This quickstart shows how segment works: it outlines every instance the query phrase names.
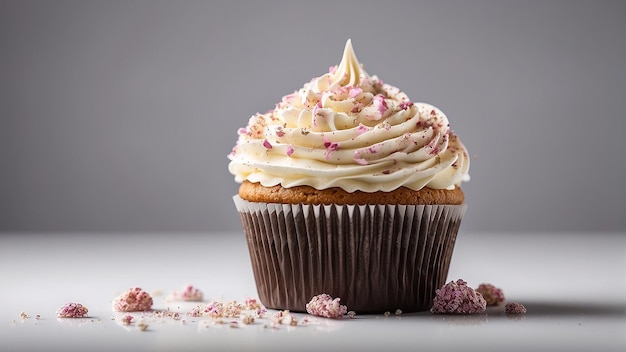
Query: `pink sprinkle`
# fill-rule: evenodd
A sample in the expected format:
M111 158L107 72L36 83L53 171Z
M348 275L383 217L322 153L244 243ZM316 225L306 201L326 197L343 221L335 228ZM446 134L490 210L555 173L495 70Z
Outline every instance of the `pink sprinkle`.
M496 306L505 301L504 295L501 289L494 286L494 285L486 283L481 283L476 290L478 292L482 295L486 302L488 306Z
M306 310L309 314L322 317L331 318L340 318L347 313L347 307L340 304L340 298L333 299L330 295L326 294L319 294L321 295L314 296L309 303L306 304Z
M276 131L276 135L279 137L281 137L285 136L285 132L281 129L283 128L281 128Z
M437 314L468 314L483 313L486 309L486 302L480 293L476 292L473 288L469 287L465 281L459 278L457 281L451 281L435 291L436 295L433 301L431 312Z
M368 161L363 158L362 159L361 151L356 151L354 152L354 156L353 158L357 164L363 165L367 165L368 163Z
M335 151L339 149L339 143L335 142L331 142L327 137L324 137L324 147L326 148L326 152L325 155L326 159L329 159L330 154Z
M318 107L317 105L313 108L312 113L312 118L313 126L316 127L318 126L317 120L318 114L317 115Z
M510 302L512 303L507 303L505 306L505 313L508 314L525 314L527 311L524 305L521 304L517 302Z
M362 124L359 124L359 125L356 130L356 134L359 135L360 135L368 131L368 128Z
M385 102L385 97L381 94L376 94L378 95L374 96L374 104L377 105L377 108L382 117L388 109L386 101Z
M67 303L58 309L56 312L57 317L64 318L79 318L86 317L88 313L88 309L80 303Z
M266 139L263 142L263 146L267 149L272 149L272 146L270 142Z
M440 150L440 149L436 144L438 141L435 139L433 139L425 146L431 149L429 152L430 155L435 155L439 154Z
M408 101L400 103L399 107L403 110L405 110L409 108L409 107L414 105L415 104L411 101Z
M150 294L144 291L140 287L135 287L115 298L113 302L113 309L117 311L131 312L132 311L146 311L151 309L153 302L153 300Z
M352 98L354 98L360 94L364 93L363 92L362 88L358 87L352 87L349 92L349 96Z
M248 133L247 129L242 127L243 128L239 128L237 132L239 136L240 135L243 135Z
M295 150L292 145L288 145L286 152L287 156L291 156L295 151Z
M339 143L337 142L332 142L331 144L327 146L327 150L330 151L335 151L339 149Z
M328 148L331 144L332 143L330 139L325 136L323 138L323 144L325 148Z
M330 66L329 69L329 73L334 74L336 72L337 66L333 65L334 66Z

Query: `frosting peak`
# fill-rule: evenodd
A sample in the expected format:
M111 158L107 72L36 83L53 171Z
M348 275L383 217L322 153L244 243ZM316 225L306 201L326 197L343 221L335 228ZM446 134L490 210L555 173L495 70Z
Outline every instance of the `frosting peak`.
M330 85L353 86L358 86L362 78L369 78L369 77L362 67L356 56L350 39L348 39L346 43L340 64L334 68L334 72L331 72L331 78Z
M402 186L417 190L426 187L441 189L452 189L468 178L469 160L467 151L456 135L450 129L446 114L430 104L412 102L404 92L366 73L357 59L349 39L340 64L330 68L329 72L311 80L298 90L284 97L273 110L252 116L246 127L240 129L237 143L230 155L229 169L238 183L246 180L268 186L280 184L284 187L307 185L319 189L339 187L349 192L358 190L368 192L393 190Z

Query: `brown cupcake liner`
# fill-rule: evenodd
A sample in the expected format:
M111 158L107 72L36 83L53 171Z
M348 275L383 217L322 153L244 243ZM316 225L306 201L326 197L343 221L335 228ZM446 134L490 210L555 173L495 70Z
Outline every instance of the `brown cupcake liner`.
M241 218L247 241L254 276L260 300L268 308L303 312L313 296L324 293L341 298L341 303L357 313L380 313L399 309L405 313L430 309L436 289L445 284L457 233L467 205L311 205L250 202L235 196L234 201Z

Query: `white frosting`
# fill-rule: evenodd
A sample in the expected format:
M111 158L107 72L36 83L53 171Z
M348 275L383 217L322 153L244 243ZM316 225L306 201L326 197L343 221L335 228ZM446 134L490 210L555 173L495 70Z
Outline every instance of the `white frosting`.
M456 135L450 130L447 116L437 108L425 103L414 103L397 88L383 83L375 76L369 76L362 68L348 39L341 63L331 68L329 72L312 80L297 91L284 97L269 113L253 115L245 128L240 129L238 140L229 157L229 169L238 183L246 180L268 186L281 185L286 188L299 185L307 185L319 189L339 187L347 191L391 191L403 186L416 190L426 187L437 189L452 189L468 179L469 159L467 151Z

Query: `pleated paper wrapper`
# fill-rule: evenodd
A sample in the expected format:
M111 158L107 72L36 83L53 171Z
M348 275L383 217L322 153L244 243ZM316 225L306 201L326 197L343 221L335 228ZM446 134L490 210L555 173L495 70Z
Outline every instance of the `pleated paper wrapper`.
M324 293L340 299L347 308L358 313L370 313L395 312L398 308L403 312L414 312L430 309L436 290L445 283L459 227L466 208L466 204L458 205L311 205L250 202L234 196L235 205L240 215L248 247L259 299L267 308L302 312L313 296Z

